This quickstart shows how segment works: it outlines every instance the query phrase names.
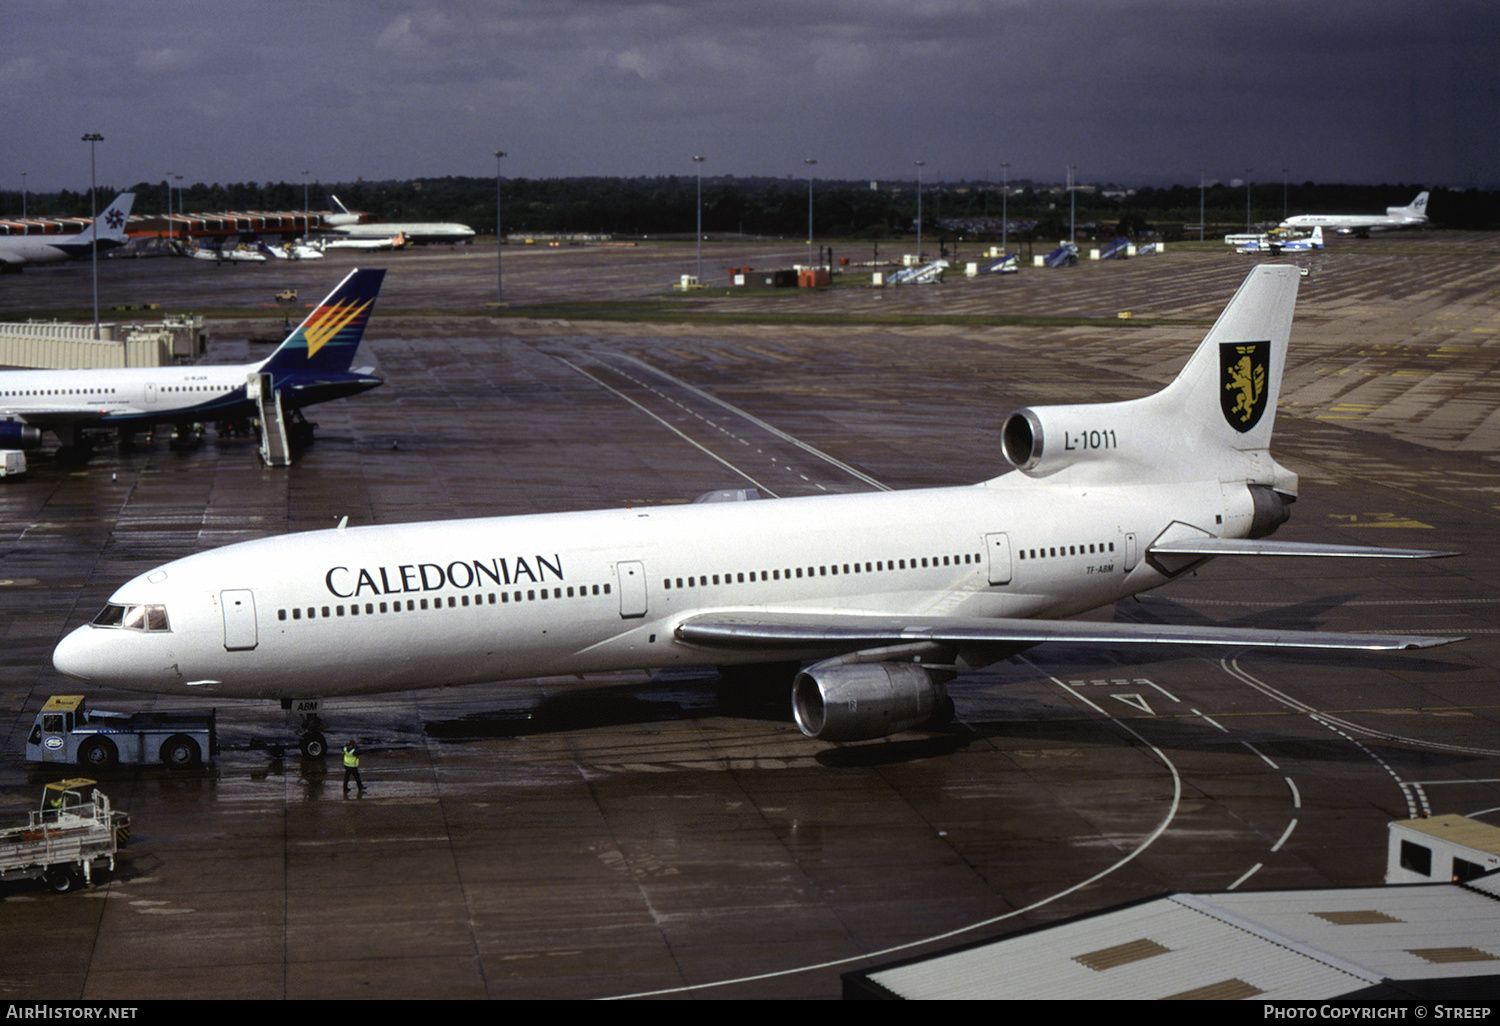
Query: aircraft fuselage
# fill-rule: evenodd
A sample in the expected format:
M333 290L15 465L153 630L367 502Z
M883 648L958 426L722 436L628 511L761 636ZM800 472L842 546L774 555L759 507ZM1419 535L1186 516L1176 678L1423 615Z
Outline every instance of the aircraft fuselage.
M900 492L673 506L327 530L243 543L181 559L123 585L111 600L114 605L162 608L169 631L81 627L59 647L55 662L65 673L89 680L92 660L108 658L111 685L227 697L333 696L650 666L709 665L765 661L765 652L699 648L676 639L675 630L686 618L720 610L962 617L1060 617L1087 610L1164 583L1169 577L1138 557L1147 542L1177 520L1210 532L1248 522L1248 501L1216 481L1164 490L1140 485L1080 490L1035 484L1016 472L980 485ZM813 658L829 650L815 645L782 657Z

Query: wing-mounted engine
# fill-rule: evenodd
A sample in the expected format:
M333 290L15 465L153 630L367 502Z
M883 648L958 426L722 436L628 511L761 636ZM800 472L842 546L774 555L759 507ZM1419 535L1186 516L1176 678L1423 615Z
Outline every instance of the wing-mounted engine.
M923 723L942 713L949 701L946 690L937 673L914 663L848 663L838 658L811 665L798 674L793 685L793 712L800 730L806 735L824 741L858 741L883 737Z
M0 420L0 449L28 449L38 447L41 442L41 433L39 429L13 420Z

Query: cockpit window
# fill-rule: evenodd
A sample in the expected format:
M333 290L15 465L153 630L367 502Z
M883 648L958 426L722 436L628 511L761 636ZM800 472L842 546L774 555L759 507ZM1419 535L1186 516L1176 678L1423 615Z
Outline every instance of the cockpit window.
M107 604L101 612L92 621L93 625L105 627L120 627L125 611L125 607L121 605Z
M122 628L151 632L166 632L170 630L168 618L164 605L125 605L110 603L92 621L94 626Z

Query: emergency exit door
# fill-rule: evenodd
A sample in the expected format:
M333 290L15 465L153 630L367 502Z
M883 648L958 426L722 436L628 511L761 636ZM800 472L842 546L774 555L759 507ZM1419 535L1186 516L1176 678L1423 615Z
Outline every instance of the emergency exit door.
M1001 585L1010 583L1013 575L1011 549L1007 533L993 533L985 535L989 567L988 568L990 585Z

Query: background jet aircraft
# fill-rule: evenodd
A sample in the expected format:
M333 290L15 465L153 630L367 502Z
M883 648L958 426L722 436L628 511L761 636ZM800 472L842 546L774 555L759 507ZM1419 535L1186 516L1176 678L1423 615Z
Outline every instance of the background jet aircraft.
M122 193L82 232L71 235L0 236L0 271L19 271L23 265L60 262L88 255L97 239L100 252L123 245L129 241L125 228L134 198L134 193Z
M1371 231L1387 230L1410 227L1427 223L1426 208L1430 194L1423 190L1408 206L1388 207L1384 215L1325 215L1317 214L1297 215L1284 220L1279 227L1286 229L1311 229L1320 227L1335 230L1342 234L1366 235Z
M475 236L474 230L466 225L455 223L411 223L403 222L359 223L359 215L350 212L335 196L330 196L330 205L336 212L324 216L323 223L336 233L352 240L390 240L399 237L412 244L469 242Z
M57 434L71 455L76 453L80 429L94 427L144 428L156 423L188 424L262 416L250 383L259 375L269 375L270 394L279 395L283 409L289 411L374 388L382 382L368 369L349 370L385 274L384 270L353 270L263 362L239 365L178 365L162 367L0 371L0 448L19 448L39 443L41 428Z
M829 741L869 740L919 725L949 709L945 684L958 673L1043 642L1105 645L1206 644L1367 650L1429 647L1455 638L1073 621L1065 618L1159 586L1217 555L1414 556L1437 553L1272 541L1266 537L1287 519L1297 477L1270 457L1269 447L1299 279L1296 266L1256 267L1174 382L1156 394L1124 402L1026 408L1010 415L1000 430L1000 448L1015 470L978 485L345 528L266 538L202 552L151 570L119 587L97 619L65 636L53 654L60 672L100 686L219 698L329 697L554 675L687 665L737 665L812 660L792 685L793 713L804 734Z

